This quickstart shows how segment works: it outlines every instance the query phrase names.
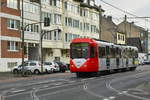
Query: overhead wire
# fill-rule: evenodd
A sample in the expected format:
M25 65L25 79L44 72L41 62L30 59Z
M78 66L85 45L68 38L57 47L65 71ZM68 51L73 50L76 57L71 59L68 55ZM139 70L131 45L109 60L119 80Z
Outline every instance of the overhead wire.
M122 9L111 4L103 0L99 0L102 2L120 11L129 15L133 16L135 17L127 17L127 19L139 19L137 18L141 19L150 23L150 21L146 18L150 18L150 17L140 17L127 11L123 10ZM116 20L119 20L119 17L118 19ZM122 18L120 18L120 19L124 19ZM143 18L144 18L145 19L143 19Z

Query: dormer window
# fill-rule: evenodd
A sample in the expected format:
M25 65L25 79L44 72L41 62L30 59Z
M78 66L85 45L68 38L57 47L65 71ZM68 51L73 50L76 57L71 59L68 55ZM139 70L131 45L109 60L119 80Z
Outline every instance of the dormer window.
M94 1L92 0L90 2L90 6L94 6Z
M84 0L83 3L88 3L88 0Z

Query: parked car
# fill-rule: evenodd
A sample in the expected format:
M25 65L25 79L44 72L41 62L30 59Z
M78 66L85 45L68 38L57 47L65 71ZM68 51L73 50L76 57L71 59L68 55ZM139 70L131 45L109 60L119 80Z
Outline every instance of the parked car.
M149 65L150 63L150 61L146 60L144 60L143 63L143 65Z
M54 65L54 72L59 72L60 70L59 65L55 62L51 62L52 64L53 67Z
M41 63L38 61L26 61L22 66L22 64L18 66L17 66L12 69L13 73L18 73L23 70L29 70L33 73L36 74L40 74L42 72L41 69ZM52 69L50 67L46 66L43 65L43 72L47 72L48 73L52 72Z
M56 72L59 71L58 65L54 64L56 63L50 62L44 62L44 64L43 62L44 66L46 66L50 68L51 68L52 72Z
M67 69L67 64L66 64L63 62L56 62L59 66L61 72L65 72Z

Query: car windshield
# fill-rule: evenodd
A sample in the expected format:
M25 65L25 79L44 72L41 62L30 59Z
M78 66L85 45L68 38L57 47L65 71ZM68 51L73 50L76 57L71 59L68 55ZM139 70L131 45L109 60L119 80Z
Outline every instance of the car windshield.
M48 62L44 62L44 65L52 65L52 63Z
M63 63L61 62L55 62L59 65L63 65Z
M77 58L88 58L88 50L89 52L88 47L88 43L73 43L75 44L71 44L71 49L70 54L71 52L71 57L72 59Z

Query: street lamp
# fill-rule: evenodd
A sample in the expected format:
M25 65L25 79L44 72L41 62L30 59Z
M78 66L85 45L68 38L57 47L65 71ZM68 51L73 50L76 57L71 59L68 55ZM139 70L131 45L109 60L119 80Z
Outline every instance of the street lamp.
M22 28L21 26L22 32L22 64L24 64L24 5L23 7L24 3L23 5L23 0L21 1L22 3L22 11L21 9L22 13L21 12L22 20Z

